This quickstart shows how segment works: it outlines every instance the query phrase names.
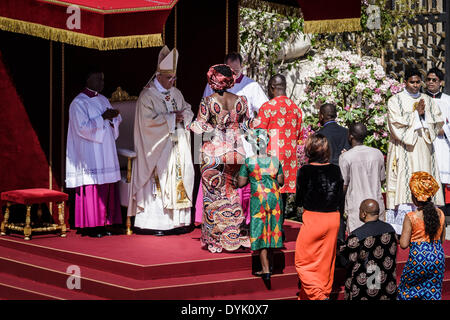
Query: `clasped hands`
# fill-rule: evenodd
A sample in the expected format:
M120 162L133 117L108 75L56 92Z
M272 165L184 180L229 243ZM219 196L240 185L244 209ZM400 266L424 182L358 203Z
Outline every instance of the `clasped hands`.
M119 110L108 108L102 115L103 119L106 120L111 120L116 117L120 114Z
M424 99L422 99L417 103L415 111L416 110L417 110L419 115L419 116L423 116L425 113L425 104Z

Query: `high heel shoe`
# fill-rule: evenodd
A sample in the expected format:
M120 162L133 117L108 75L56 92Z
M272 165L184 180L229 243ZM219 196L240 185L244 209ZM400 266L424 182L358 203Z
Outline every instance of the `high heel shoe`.
M262 273L261 276L263 280L270 280L271 277L271 273L270 272L268 273Z

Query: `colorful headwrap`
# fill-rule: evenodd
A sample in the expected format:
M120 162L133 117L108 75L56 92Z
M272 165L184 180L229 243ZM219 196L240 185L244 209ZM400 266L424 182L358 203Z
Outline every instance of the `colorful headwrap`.
M222 64L218 64L211 67L210 68L207 74L208 83L213 90L216 91L223 91L228 89L234 86L235 82L235 74L228 65ZM219 66L225 66L231 70L232 74L232 76L228 77L225 76L219 72L214 69Z
M418 171L420 172L414 172L411 177L409 184L411 192L415 197L418 201L424 202L428 201L428 199L434 196L439 189L439 186L435 179L431 175L426 172Z
M246 138L247 140L253 147L257 151L265 150L267 148L269 141L269 136L266 129L251 129L248 133L247 137Z

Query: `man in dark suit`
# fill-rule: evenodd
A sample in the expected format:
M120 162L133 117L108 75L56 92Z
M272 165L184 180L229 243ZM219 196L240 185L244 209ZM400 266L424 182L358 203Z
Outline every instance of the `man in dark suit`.
M328 140L331 150L331 158L330 163L334 164L339 166L339 157L342 152L350 149L350 145L348 141L348 129L341 126L337 124L336 119L337 115L336 106L332 104L326 104L321 105L319 113L319 121L323 127L317 133L323 134Z
M336 119L337 115L336 106L332 104L328 103L321 105L319 113L319 121L323 127L316 133L321 133L327 138L331 151L330 163L339 166L339 157L342 152L350 149L351 147L348 140L348 129L337 124ZM340 209L341 216L338 237L338 245L345 243L346 220L344 216L344 211L345 203L344 197ZM339 266L339 259L337 259L338 264Z

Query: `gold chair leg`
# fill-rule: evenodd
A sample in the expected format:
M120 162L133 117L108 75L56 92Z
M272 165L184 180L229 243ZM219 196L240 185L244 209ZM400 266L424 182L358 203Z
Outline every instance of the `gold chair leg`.
M132 235L133 233L131 229L131 217L127 216L126 225L127 229L126 234L128 235Z
M6 235L6 226L8 222L9 218L10 210L10 202L7 202L6 207L6 208L3 221L1 224L0 235L2 236Z
M66 226L64 220L64 202L62 202L58 204L58 213L60 225L61 231L61 237L66 237Z
M27 209L26 214L26 218L24 232L24 240L30 240L31 232L32 234L31 223L31 205L27 205L26 207Z

